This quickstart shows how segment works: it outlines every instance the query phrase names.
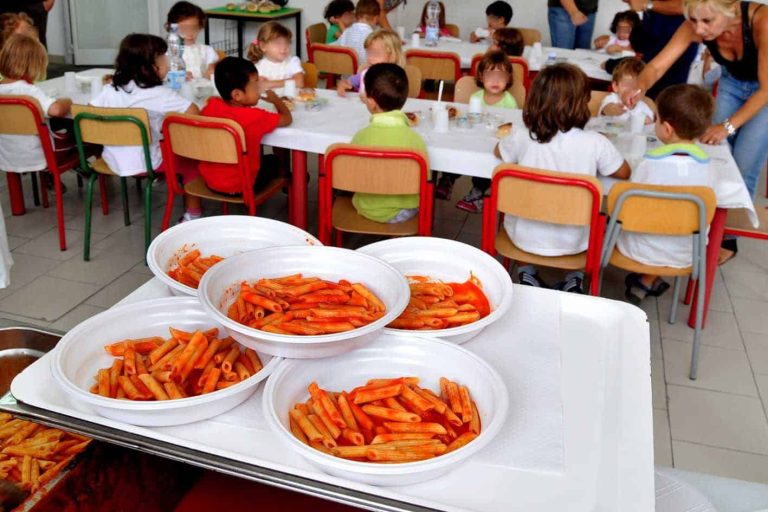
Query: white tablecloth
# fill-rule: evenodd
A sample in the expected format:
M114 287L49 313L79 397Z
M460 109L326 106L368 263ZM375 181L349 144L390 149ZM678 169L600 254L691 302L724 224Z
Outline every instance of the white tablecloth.
M556 59L563 60L580 68L589 77L593 79L607 81L611 81L611 75L600 67L601 63L611 58L608 54L592 50L580 49L572 50L560 48L545 47L542 49L543 61L546 61L548 55L553 51L556 55ZM531 64L529 58L531 47L526 47L523 55L529 62L529 67L530 71L540 71L542 63Z
M461 62L462 69L470 69L472 58L478 54L484 54L488 49L489 45L487 41L483 41L476 43L471 43L468 41L460 41L448 40L441 38L438 42L437 46L433 47L427 47L422 38L418 49L434 51L453 52L459 55ZM404 52L412 47L409 39L403 47Z

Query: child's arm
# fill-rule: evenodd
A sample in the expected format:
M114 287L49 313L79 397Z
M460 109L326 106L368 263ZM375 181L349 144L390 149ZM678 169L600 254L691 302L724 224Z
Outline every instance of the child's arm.
M346 79L341 79L337 85L337 92L340 97L345 97L347 91L353 90L353 87L350 81Z
M624 51L628 49L615 44L607 47L606 50L607 53L612 55L616 54L620 54Z
M610 39L610 35L604 35L596 38L594 41L595 48L599 50L605 47Z
M282 127L290 125L292 122L292 116L290 111L288 108L278 96L271 90L266 91L266 101L273 104L275 107L279 116L278 127Z
M626 180L630 178L631 174L631 169L628 163L624 160L619 168L614 172L609 176L616 179Z
M204 73L204 78L209 79L214 75L214 71L215 69L216 63L212 63L207 66L207 68Z
M195 103L191 103L184 113L186 114L195 115L199 115L200 111L198 107Z
M70 112L72 104L72 100L68 98L62 98L53 102L48 109L47 114L50 117L66 117Z

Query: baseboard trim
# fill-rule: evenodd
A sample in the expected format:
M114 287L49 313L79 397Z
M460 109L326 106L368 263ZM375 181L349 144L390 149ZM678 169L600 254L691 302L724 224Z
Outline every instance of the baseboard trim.
M63 55L50 55L49 53L48 58L49 63L56 64L66 64L66 57Z

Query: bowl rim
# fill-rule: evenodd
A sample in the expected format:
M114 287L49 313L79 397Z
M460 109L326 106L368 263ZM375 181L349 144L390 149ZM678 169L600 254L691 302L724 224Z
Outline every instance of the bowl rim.
M386 258L372 252L382 249L415 243L431 244L436 250L445 245L446 254L450 254L450 247L462 246L474 250L479 258L489 262L494 262L492 266L494 274L506 276L500 303L485 317L465 325L448 328L424 331L419 331L419 336L430 337L451 337L465 334L483 329L496 321L507 312L512 302L514 289L510 275L497 260L485 252L473 246L455 240L436 237L424 237L415 236L394 238L372 243L357 249L357 251L374 256L388 262ZM401 336L416 331L410 330L385 327L384 332ZM395 262L391 264L397 268Z
M205 228L207 224L217 224L250 223L260 226L268 226L305 235L312 244L320 246L324 245L318 239L308 232L290 224L269 218L244 215L219 216L205 217L173 226L165 230L153 239L146 253L147 265L155 277L160 279L165 285L188 296L197 297L197 290L171 278L165 269L165 264L159 261L159 252L162 245L166 243L167 239L179 232L190 231L200 228Z
M347 249L323 245L318 246L277 246L253 250L226 259L210 269L203 277L197 291L199 301L210 317L223 326L244 336L273 343L277 343L289 345L318 345L328 343L336 343L352 338L361 337L375 332L401 314L407 305L410 295L405 290L409 290L407 280L398 270L388 263L375 257ZM342 253L363 259L388 271L397 278L401 286L401 291L398 295L395 304L389 308L383 317L364 326L340 333L334 333L315 335L276 334L246 326L227 317L215 304L207 292L208 283L230 266L237 265L240 261L256 257L256 255L283 251L323 251L333 253ZM313 271L309 270L305 274L311 275Z
M404 336L384 335L389 338L388 343L401 343L405 345L413 342L421 344L433 344L447 350L451 350L478 363L489 376L494 396L499 402L493 419L474 441L458 449L431 459L389 465L349 460L327 454L306 445L297 439L281 422L274 403L274 392L286 375L297 366L314 360L304 360L284 359L271 374L265 385L262 400L262 410L272 431L276 433L280 438L288 441L298 454L325 467L360 474L366 476L378 476L387 477L425 472L463 461L489 444L500 432L506 421L509 410L509 392L499 373L485 360L467 349L443 339L413 335L411 340Z
M149 309L154 310L164 307L194 307L205 313L197 300L192 297L177 296L154 299L114 307L89 318L67 332L56 345L51 362L51 369L55 379L60 386L69 392L70 396L74 395L93 406L124 411L142 412L152 412L181 409L228 398L256 385L270 375L283 358L266 354L259 354L271 357L261 370L246 380L232 386L203 395L164 401L130 401L103 397L92 393L78 386L68 378L62 367L64 354L83 332L95 323L130 314L135 314ZM221 329L221 325L206 315L211 324Z

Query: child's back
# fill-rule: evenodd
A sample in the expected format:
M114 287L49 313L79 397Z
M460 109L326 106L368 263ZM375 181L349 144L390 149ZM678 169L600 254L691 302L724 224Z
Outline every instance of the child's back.
M337 41L337 45L353 48L357 54L359 59L359 63L366 61L366 51L364 45L366 39L373 31L373 26L376 24L381 11L380 6L377 0L359 0L355 12L357 20L354 24L344 31Z

